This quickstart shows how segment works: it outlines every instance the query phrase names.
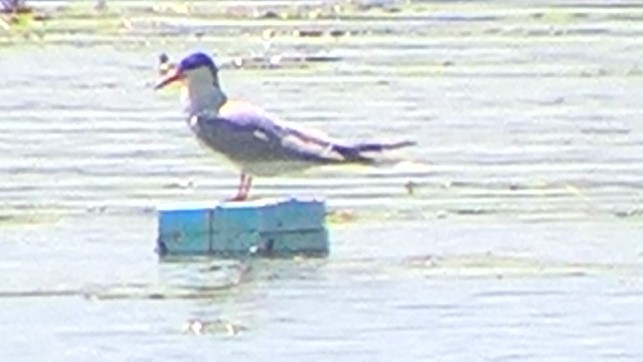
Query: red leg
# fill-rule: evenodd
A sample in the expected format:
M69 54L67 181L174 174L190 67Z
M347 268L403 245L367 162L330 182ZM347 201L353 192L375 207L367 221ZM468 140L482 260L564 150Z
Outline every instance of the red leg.
M244 173L240 174L239 184L237 190L237 194L232 198L227 201L243 201L247 199L249 191L251 186L252 180L252 176Z
M252 182L252 176L250 175L246 175L244 193L244 198L247 199L249 193L251 188Z

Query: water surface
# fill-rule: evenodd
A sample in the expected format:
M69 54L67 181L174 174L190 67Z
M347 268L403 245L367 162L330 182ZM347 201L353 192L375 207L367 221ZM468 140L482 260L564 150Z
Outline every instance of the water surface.
M641 207L643 159L641 9L636 3L550 2L507 4L503 2L423 3L348 13L334 18L284 20L151 14L135 9L107 17L105 30L69 30L92 26L53 18L46 29L24 30L30 36L0 33L0 321L0 356L4 360L211 360L216 358L293 360L524 361L639 361L643 356L640 346L643 296ZM256 180L255 195L324 195L336 217L331 221L331 255L324 259L159 262L153 250L156 230L154 207L167 201L221 199L233 193L238 176L199 148L181 118L175 90L153 92L156 55L162 51L176 57L191 49L210 49L223 66L237 56L263 52L261 33L267 26L277 30L270 54L330 54L342 61L293 65L272 69L222 69L221 80L230 97L250 100L283 117L349 140L414 138L420 146L395 154L406 161L384 169L326 169L294 177ZM294 30L352 30L351 36L293 37ZM412 196L404 185L415 184Z

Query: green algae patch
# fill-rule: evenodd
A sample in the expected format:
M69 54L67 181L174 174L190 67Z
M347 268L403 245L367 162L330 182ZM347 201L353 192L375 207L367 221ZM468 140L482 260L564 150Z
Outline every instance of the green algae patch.
M49 224L57 222L64 216L60 213L56 212L16 213L4 213L0 212L0 228L4 227L8 227L38 225Z
M477 254L413 257L402 263L402 267L418 271L426 278L494 278L498 279L509 278L533 278L585 277L595 275L638 274L642 271L639 265L625 264L557 262L522 257L498 255L487 253L485 254Z

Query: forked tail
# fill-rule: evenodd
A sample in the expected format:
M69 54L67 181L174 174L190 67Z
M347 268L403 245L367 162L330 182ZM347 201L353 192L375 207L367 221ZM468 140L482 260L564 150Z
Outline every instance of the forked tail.
M338 145L336 144L332 146L333 150L341 154L347 161L352 162L374 163L376 162L372 157L363 154L367 152L379 152L398 149L416 145L417 143L413 141L399 141L401 142L387 143L361 143L348 146Z

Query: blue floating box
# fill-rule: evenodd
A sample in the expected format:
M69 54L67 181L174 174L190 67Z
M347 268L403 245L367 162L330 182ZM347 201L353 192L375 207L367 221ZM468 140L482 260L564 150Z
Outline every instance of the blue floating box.
M283 256L295 254L324 255L328 253L328 234L325 224L325 202L315 199L270 199L252 201L209 204L182 204L168 205L158 209L158 234L157 249L160 255L250 255Z

